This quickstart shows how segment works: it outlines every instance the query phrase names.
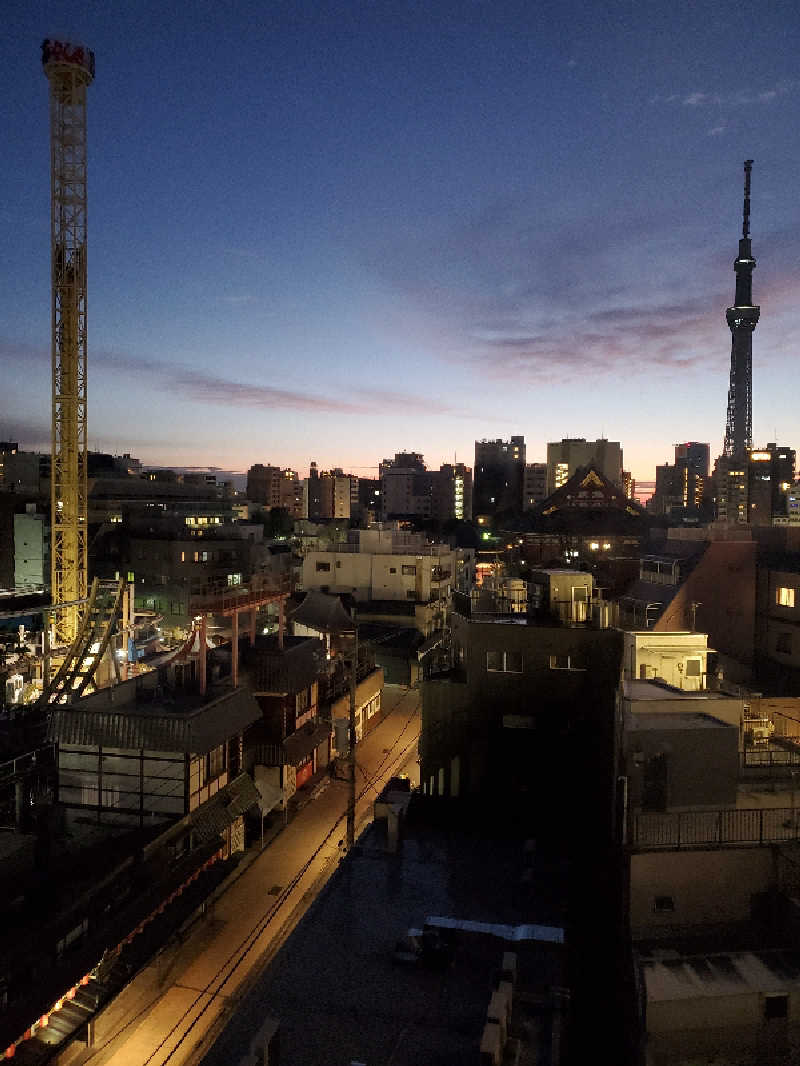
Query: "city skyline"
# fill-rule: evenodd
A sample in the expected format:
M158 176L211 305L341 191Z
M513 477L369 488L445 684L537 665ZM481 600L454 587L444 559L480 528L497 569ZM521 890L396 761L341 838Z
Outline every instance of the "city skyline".
M10 123L2 175L8 253L0 267L0 355L5 385L0 434L30 448L50 447L48 87L39 63L39 43L51 34L86 43L97 55L97 78L89 90L89 446L137 455L146 465L211 465L242 471L259 461L304 471L310 462L365 473L398 450L422 451L430 468L457 459L472 466L475 439L525 435L529 461L544 461L547 442L572 437L619 439L636 480L651 480L678 440L709 441L712 457L722 452L730 343L724 309L732 303L741 212L741 160L754 158L752 206L755 299L763 311L753 350L753 442L794 445L790 339L797 326L794 176L799 150L791 134L799 91L790 40L800 16L790 5L771 5L748 30L747 70L739 62L740 26L725 20L726 8L707 1L680 13L613 5L599 21L592 4L440 4L433 13L411 4L276 4L270 9L202 4L190 18L146 3L123 13L42 3L12 4L5 39Z

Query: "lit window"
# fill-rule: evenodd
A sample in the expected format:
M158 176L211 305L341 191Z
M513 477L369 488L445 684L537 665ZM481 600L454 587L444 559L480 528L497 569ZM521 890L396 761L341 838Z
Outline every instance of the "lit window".
M788 587L778 587L776 590L776 604L779 605L793 608L795 605L795 589Z
M599 550L600 546L599 542L590 542L589 548L593 551Z

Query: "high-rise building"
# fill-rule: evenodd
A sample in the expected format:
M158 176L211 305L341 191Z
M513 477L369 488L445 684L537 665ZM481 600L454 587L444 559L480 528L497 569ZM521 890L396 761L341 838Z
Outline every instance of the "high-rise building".
M255 464L249 468L247 476L247 497L251 502L260 504L267 508L285 508L292 517L301 517L302 499L301 486L296 472L289 469L281 469L272 465Z
M623 455L620 443L601 438L595 441L588 441L583 438L565 438L558 442L547 443L547 495L550 495L568 481L579 468L592 466L618 487L622 487L623 463Z
M547 497L547 464L542 462L533 463L526 463L523 476L523 510L530 510Z
M786 447L779 447L774 443L768 443L764 449L752 449L748 456L748 522L753 525L770 525L775 517L787 515L787 495L794 480L796 454L793 449Z
M472 499L473 485L472 470L462 463L442 465L439 471L432 472L432 517L444 522L454 519L467 520L472 517Z
M763 449L749 449L743 457L719 456L715 469L718 520L733 523L746 523L754 525L770 525L773 519L788 514L788 493L794 480L796 454L793 449L770 443Z
M357 494L358 479L350 475L346 475L339 467L329 471L319 471L316 462L311 462L310 467L309 478L303 482L303 516L312 521L327 519L347 519L351 517L353 496Z
M675 445L675 461L673 466L668 463L656 467L655 491L646 505L651 513L681 518L692 517L702 520L710 517L712 486L708 473L710 448L707 443L688 442ZM734 473L734 482L739 475Z
M512 436L509 441L484 439L475 442L475 455L473 501L473 513L478 514L493 514L504 511L520 512L523 507L523 486L526 461L526 449L524 436Z
M396 453L394 459L385 459L380 465L381 507L383 519L432 519L443 522L453 519L469 519L472 514L472 471L462 463L444 464L438 471L428 470L420 453Z
M709 476L710 462L710 447L709 443L693 442L687 442L680 444L675 444L675 464L685 463L688 469L704 477Z
M402 452L396 454L393 459L384 459L379 468L381 488L381 511L384 519L431 518L431 505L432 483L421 453Z

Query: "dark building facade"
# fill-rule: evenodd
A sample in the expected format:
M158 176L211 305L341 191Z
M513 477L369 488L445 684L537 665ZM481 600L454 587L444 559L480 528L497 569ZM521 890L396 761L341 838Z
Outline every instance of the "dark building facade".
M491 515L505 511L521 512L523 505L523 491L526 460L526 449L524 436L513 436L508 440L480 440L475 442L475 453L473 499L473 512L477 515Z

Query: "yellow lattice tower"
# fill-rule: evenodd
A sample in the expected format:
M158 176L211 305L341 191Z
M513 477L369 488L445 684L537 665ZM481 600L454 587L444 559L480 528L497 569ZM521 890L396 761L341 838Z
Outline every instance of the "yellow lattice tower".
M42 63L50 85L52 340L51 577L56 644L71 644L77 633L81 608L76 604L87 596L87 398L86 394L87 300L86 90L94 76L94 54L85 47L49 39L42 44Z

